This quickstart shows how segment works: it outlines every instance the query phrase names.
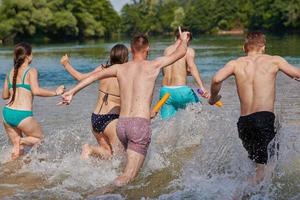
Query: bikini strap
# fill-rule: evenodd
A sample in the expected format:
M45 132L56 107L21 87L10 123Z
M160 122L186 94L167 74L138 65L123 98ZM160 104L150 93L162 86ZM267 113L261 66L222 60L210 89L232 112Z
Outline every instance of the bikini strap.
M105 92L99 89L99 91L106 95L106 94L109 95L116 97L120 97L121 96L117 95Z
M102 100L104 101L102 103L99 111L98 114L100 113L105 102L105 105L108 105L108 99L109 95L117 97L120 97L118 95L114 95L114 94L107 93L99 89L99 91L103 93L104 94L105 94Z
M98 115L100 113L105 102L105 105L108 105L108 96L107 92L103 98L103 101L99 110Z
M29 66L25 71L22 78L22 84L24 84L25 80L25 78L31 68Z

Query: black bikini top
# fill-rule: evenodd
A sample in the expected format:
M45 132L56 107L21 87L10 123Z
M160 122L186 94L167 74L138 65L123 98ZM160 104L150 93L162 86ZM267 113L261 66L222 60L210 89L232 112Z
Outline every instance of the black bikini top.
M101 112L104 102L106 106L107 104L108 106L108 99L109 95L112 96L116 97L120 97L121 96L117 95L105 92L99 89L99 91L103 93L104 94L105 94L102 100L104 101L102 103L99 111L98 114Z

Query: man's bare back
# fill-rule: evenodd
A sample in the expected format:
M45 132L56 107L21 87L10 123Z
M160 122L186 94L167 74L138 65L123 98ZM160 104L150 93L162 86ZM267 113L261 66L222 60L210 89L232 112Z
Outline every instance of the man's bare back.
M187 79L187 70L188 70L187 66L186 55L184 57L180 59L176 62L171 65L164 68L163 71L163 85L168 86L177 86L186 85ZM169 55L173 53L176 49L178 45L177 43L170 46L165 49L164 55ZM187 52L192 51L192 49L190 48L188 48Z
M254 56L248 56L240 58L233 62L234 68L234 75L235 75L238 92L241 104L241 115L247 115L255 112L262 111L267 111L274 112L275 90L275 80L277 73L279 70L278 62L278 58L272 56L266 55L256 55Z
M240 101L241 111L242 116L261 111L267 111L274 112L275 92L275 86L276 76L279 71L282 71L292 77L297 75L297 71L289 64L282 58L278 56L272 56L264 54L257 54L253 55L250 55L233 60L226 64L223 71L219 71L224 74L231 73L235 76L238 93ZM219 77L214 77L217 79Z
M161 69L157 67L153 67L153 61L131 61L123 65L118 68L117 77L119 82L121 94L121 111L120 116L125 117L140 117L150 119L150 108L155 81Z

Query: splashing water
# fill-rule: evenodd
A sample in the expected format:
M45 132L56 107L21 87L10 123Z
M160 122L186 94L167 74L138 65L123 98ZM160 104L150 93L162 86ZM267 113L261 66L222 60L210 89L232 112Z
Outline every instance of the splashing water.
M206 103L191 105L184 110L178 112L175 118L168 121L162 121L158 118L152 121L152 140L144 166L136 180L128 186L91 199L234 199L286 199L295 200L300 199L300 137L299 133L300 121L299 84L280 76L277 85L277 93L276 116L279 123L279 133L277 137L280 147L278 160L273 161L274 172L271 177L256 187L249 187L246 178L253 174L255 165L247 158L247 153L244 149L238 135L236 125L239 115L239 104L232 79L228 80L224 85L222 92L224 107L217 108ZM11 146L2 126L0 132L0 199L86 199L91 193L114 180L122 172L124 160L123 155L108 161L93 159L85 161L80 160L81 146L86 143L97 144L90 130L90 115L97 96L97 86L93 85L77 95L71 106L67 107L54 107L58 99L35 99L34 112L36 118L41 124L44 130L45 138L43 145L36 149L29 149L28 158L19 161L9 162ZM197 52L201 51L200 56L196 61L201 67L204 76L210 76L221 66L231 58L235 57L241 53L239 48L241 38L231 38L227 40L219 39L204 39L200 42L196 40L193 44ZM42 85L50 86L62 83L75 83L58 65L60 56L67 50L55 47L51 50L56 49L61 52L51 52L47 49L40 48L36 55L40 59L35 59L42 75L41 80L46 80ZM81 71L88 71L99 64L98 56L99 50L98 45L88 49L66 48L74 50L72 60ZM294 52L294 48L285 48L286 42L276 40L271 49L272 53L285 53L280 50L284 48L290 62L299 65L299 59ZM169 42L156 43L152 49L151 56L161 55L163 50ZM9 51L0 54L3 66L9 67L11 60ZM111 45L101 47L101 52L108 51ZM101 53L101 61L105 62L107 56ZM157 100L159 84L154 93ZM6 69L0 75L5 78ZM93 52L91 58L89 50ZM86 62L90 65L87 69ZM208 78L205 82L210 83Z
M177 113L176 117L168 121L163 121L157 118L152 122L152 140L144 166L138 178L127 187L96 198L99 199L139 199L143 197L163 199L231 199L235 196L248 199L298 199L300 194L299 180L300 170L299 145L300 137L297 133L298 124L289 119L285 119L285 112L299 116L299 110L291 108L290 103L296 103L293 98L287 99L285 94L278 95L280 99L286 103L277 105L277 117L280 121L281 128L277 137L280 144L279 160L274 161L275 172L270 179L265 181L259 186L252 188L248 186L247 179L254 171L254 165L248 158L237 133L236 122L239 116L238 104L237 100L232 93L233 83L229 81L225 86L223 96L225 106L221 109L205 104L197 104L191 105ZM71 107L63 108L51 108L51 117L44 113L46 105L54 105L54 100L37 101L37 115L48 119L44 126L46 138L42 146L29 152L30 162L26 164L20 161L1 165L0 191L1 197L5 196L10 199L84 199L95 190L111 182L122 171L124 157L120 157L107 161L92 159L85 161L80 160L81 146L85 143L96 143L89 129L89 110L95 99L87 95L96 90L96 86L92 86L78 96ZM0 155L2 164L9 158L9 146L6 137L2 135L1 140L2 147ZM297 85L291 85L290 93L297 89ZM283 78L280 82L286 82ZM57 122L58 116L61 120Z

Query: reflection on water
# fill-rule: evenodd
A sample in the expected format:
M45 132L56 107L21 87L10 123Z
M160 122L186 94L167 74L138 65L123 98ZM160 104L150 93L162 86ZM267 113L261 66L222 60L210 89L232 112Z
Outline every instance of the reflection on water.
M234 84L232 79L226 82L222 91L224 108L209 107L205 101L201 104L192 105L185 110L179 112L174 119L164 122L157 118L152 122L153 137L145 164L138 178L129 186L92 199L140 199L144 197L152 199L231 199L235 196L245 199L300 199L300 136L298 132L300 125L299 83L292 81L280 74L277 84L277 94L276 115L280 123L278 138L280 145L279 160L274 162L275 172L271 178L256 188L248 188L246 178L253 173L254 167L248 159L237 134L236 123L239 116L239 106ZM34 112L36 117L42 124L46 136L44 144L37 149L29 150L29 156L20 161L5 163L9 158L10 145L2 126L0 130L0 198L13 199L86 199L99 188L111 182L121 171L124 158L120 157L109 161L104 161L93 159L84 162L79 159L82 143L96 143L90 130L90 115L97 96L97 86L93 85L77 95L72 105L68 107L56 107L57 98L36 98ZM65 73L59 63L60 55L66 52L71 52L72 62L79 70L88 71L100 63L104 62L113 43L81 44L36 46L34 65L39 67L42 84L51 87L60 83L73 84L71 77ZM194 41L193 46L199 55L196 62L203 73L207 86L210 76L230 59L242 54L240 52L242 37L205 37ZM299 38L270 38L270 52L283 54L291 62L300 66L299 47L291 47ZM0 52L1 66L1 83L11 61L9 49L1 48ZM162 53L163 49L171 40L153 41L151 59ZM159 82L155 92L155 101L158 97Z

